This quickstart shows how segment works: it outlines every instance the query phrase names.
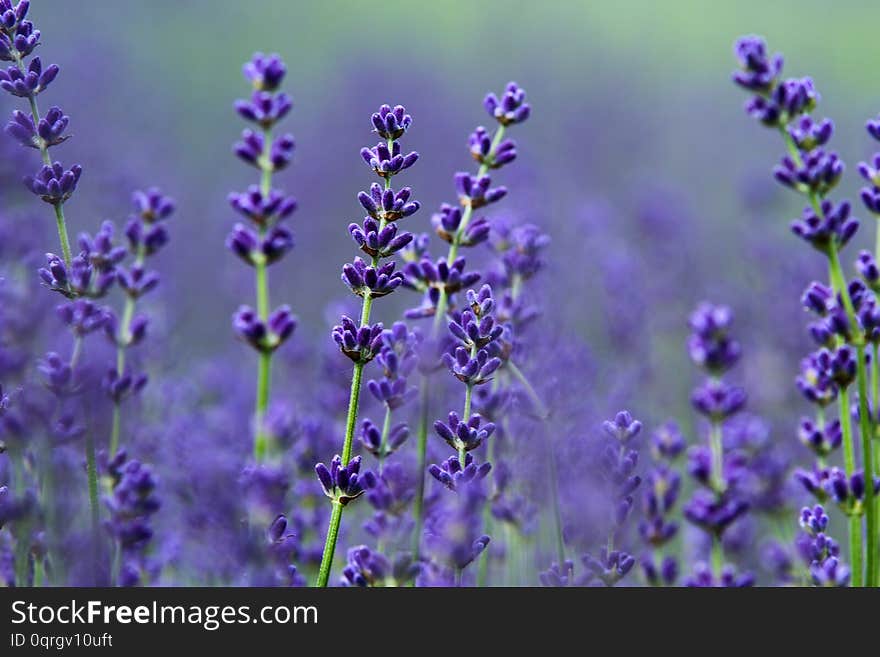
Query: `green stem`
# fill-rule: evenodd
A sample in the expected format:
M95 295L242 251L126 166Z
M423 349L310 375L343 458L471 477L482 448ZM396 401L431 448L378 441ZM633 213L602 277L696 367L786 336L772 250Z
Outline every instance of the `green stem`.
M847 477L851 476L855 468L855 455L848 389L844 388L840 392L838 398L843 448L844 467ZM850 516L848 520L849 526L849 548L850 560L853 573L852 580L854 586L861 586L862 576L862 542L861 519L857 516Z
M254 423L255 436L254 443L254 460L261 462L269 451L269 437L265 427L265 418L269 403L271 379L271 352L261 351L258 358L257 383L255 400ZM255 273L256 301L258 318L264 323L268 322L270 310L270 301L267 263L261 258L254 265ZM270 194L273 170L269 160L272 142L271 130L263 129L264 151L260 164L261 168L260 189L264 197ZM265 236L268 226L260 225L258 230L261 241Z
M505 366L521 385L529 398L534 407L539 419L544 420L548 419L550 414L546 406L531 384L529 380L519 368L512 360L507 360Z
M838 398L839 414L839 418L841 426L843 449L844 463L844 467L847 477L850 477L855 469L855 456L851 417L849 405L849 392L847 387L840 390Z
M723 442L721 426L718 422L712 422L709 435L711 462L711 472L710 476L712 485L717 494L723 493L725 486L723 468Z
M351 457L353 439L358 412L364 362L359 361L354 365L352 377L346 423L346 431L341 459L344 467L348 464ZM326 587L328 583L338 537L339 526L342 518L342 506L335 500L331 517L316 584L317 587ZM360 322L361 327L368 326L370 321L373 298L367 290L363 296L363 301ZM384 181L385 191L392 187L390 177L386 177ZM384 217L379 222L379 232L388 224ZM380 257L377 255L372 257L372 265L377 267ZM393 150L393 140L387 140L389 150Z
M378 472L381 477L383 472L384 458L386 454L392 419L392 410L390 406L386 405L382 432L381 436L378 460Z
M316 586L320 588L326 587L328 583L333 561L341 521L343 506L337 501L333 501L330 521L327 536L320 566L316 582Z
M865 585L871 586L875 585L877 570L877 544L878 539L876 522L874 485L873 428L868 405L868 390L865 358L866 357L865 345L857 345L857 377L859 396L859 412L861 443L864 474L866 484L865 489L866 550Z
M716 582L720 581L721 574L723 569L724 554L723 553L723 545L720 537L716 535L712 539L711 557L713 576Z

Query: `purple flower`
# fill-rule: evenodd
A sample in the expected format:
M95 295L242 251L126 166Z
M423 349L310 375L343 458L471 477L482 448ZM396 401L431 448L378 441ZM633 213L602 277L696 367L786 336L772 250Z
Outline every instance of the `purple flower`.
M379 142L374 148L365 148L361 149L361 155L366 164L371 167L376 174L383 178L389 178L411 167L418 160L419 154L414 151L403 156L399 142L395 141L391 146L386 142Z
M848 202L842 202L835 207L833 203L827 200L822 203L822 213L818 217L812 208L805 208L800 219L792 222L791 228L794 233L808 242L816 249L825 252L834 247L839 249L846 245L858 229L859 223L857 219L850 217L850 206Z
M460 346L455 349L454 354L443 353L443 362L454 376L467 385L482 385L491 380L491 376L502 365L502 360L497 357L491 357L486 349L480 349L471 357L470 350Z
M813 421L808 418L802 418L798 431L798 437L802 444L803 444L813 451L817 456L824 457L828 455L833 451L840 447L842 440L842 433L840 423L837 419L826 426L817 426Z
M412 215L420 209L420 203L415 200L411 200L412 192L411 188L405 187L396 192L389 188L385 189L377 183L372 183L369 193L361 191L358 195L358 199L362 206L372 218L378 221L393 222Z
M163 194L160 189L153 187L145 191L137 190L132 195L132 202L136 217L148 225L168 218L176 211L176 204L172 198Z
M375 456L384 458L392 454L401 446L405 443L409 436L409 429L406 424L401 423L390 428L385 444L382 443L382 430L367 418L362 424L359 438L365 449Z
M274 225L261 237L243 224L239 223L235 225L232 231L227 238L227 247L249 265L254 266L261 264L269 265L279 261L294 245L293 233L283 225Z
M485 462L478 466L470 453L465 456L465 465L463 469L458 456L451 456L439 465L433 464L429 466L428 471L436 480L451 490L456 491L469 484L479 482L487 476L492 467L490 463Z
M261 321L255 310L247 306L241 306L233 317L233 325L237 334L249 344L257 350L266 353L270 353L282 345L292 334L296 327L297 321L293 315L289 306L283 305L270 314L266 322Z
M234 153L245 162L262 170L267 170L275 172L282 170L288 166L292 159L295 146L293 135L286 134L272 140L267 153L265 145L267 138L263 134L248 130L243 130L241 140L234 145Z
M622 411L617 414L613 420L608 420L604 421L602 426L606 434L622 443L626 443L641 431L642 425L639 421L634 419L632 415L627 411Z
M515 160L517 155L516 144L512 139L503 139L493 151L492 144L492 136L486 128L480 126L469 136L468 147L474 159L482 165L490 169L497 169Z
M272 93L267 91L255 90L250 100L237 100L234 105L237 112L241 117L258 125L265 130L269 130L289 113L293 106L293 100L285 93Z
M466 172L457 172L455 176L455 185L462 205L469 206L475 210L500 200L507 194L507 189L503 187L491 188L491 177L487 174L480 176L474 176Z
M619 581L630 571L635 564L635 558L627 552L615 550L608 552L604 547L597 558L587 554L582 559L585 566L608 587L614 586Z
M653 434L651 438L651 448L653 457L658 460L672 460L676 458L684 451L686 444L685 440L677 424L673 421L669 421L658 428Z
M685 581L685 586L690 587L712 587L735 588L750 587L754 585L755 579L753 575L749 573L738 574L732 565L725 565L722 569L719 577L716 579L708 565L701 562L696 565L692 576Z
M255 89L262 91L276 91L283 80L286 73L286 66L278 54L267 55L258 52L253 55L252 59L243 66L243 76L252 83Z
M357 296L376 298L388 295L403 283L404 273L395 271L396 266L395 262L388 262L378 267L369 265L358 256L353 262L344 265L342 271L342 280Z
M67 171L58 161L51 165L44 165L36 175L26 177L24 181L27 188L34 194L40 197L43 201L55 205L63 203L69 199L75 191L83 169L79 164L73 166Z
M461 420L458 414L450 411L447 424L438 420L434 424L434 428L437 434L446 441L449 446L458 452L468 452L480 446L494 432L495 426L492 422L483 422L483 418L478 414L474 414L466 421Z
M15 66L11 66L6 69L0 69L0 88L15 96L26 98L33 98L46 89L56 77L60 69L57 65L50 65L44 71L39 57L35 57L31 61L26 70L22 70Z
M371 122L379 136L389 141L398 139L405 134L412 123L412 117L408 114L403 106L398 105L393 108L387 104L380 106L379 111L371 115Z
M715 374L723 373L735 365L741 355L741 345L728 334L733 322L733 313L727 306L717 306L704 302L692 314L689 321L692 333L688 340L688 349L691 359L698 365Z
M340 455L336 455L331 461L329 468L323 463L318 463L315 468L316 473L326 496L338 504L344 506L364 493L366 489L371 488L375 483L376 479L372 472L366 471L361 475L360 471L361 463L361 457L357 456L351 459L343 468Z
M335 326L332 332L332 337L345 355L355 362L366 363L373 359L378 353L381 348L383 327L381 323L359 327L350 317L342 316L340 325Z
M825 119L820 122L816 122L810 116L805 116L788 127L788 131L797 147L800 151L807 152L811 151L820 146L824 146L832 136L834 127L831 120Z
M245 193L231 193L228 198L230 205L241 215L260 227L265 227L289 216L294 212L297 206L296 198L285 196L280 190L271 189L265 196L257 185L250 185Z
M734 82L747 90L762 93L770 92L776 85L783 68L783 58L780 53L768 58L765 42L762 38L754 35L750 35L738 39L734 47L734 53L739 62L741 69L732 75Z
M816 194L821 197L826 195L837 185L844 171L844 165L836 153L829 153L820 148L809 152L802 153L801 161L797 162L790 156L785 156L773 172L777 181L784 185L804 194Z
M708 380L694 390L691 399L693 405L696 410L715 422L723 421L741 410L745 405L747 398L745 391L741 388L718 380Z
M531 109L529 104L525 102L526 92L516 82L509 82L506 87L500 99L493 93L489 93L484 100L484 107L489 115L499 122L503 126L510 125L523 122L529 118Z
M683 510L684 516L687 520L708 532L720 537L731 524L748 510L749 506L747 502L724 495L719 497L703 491L697 491L693 497L685 506Z
M69 135L64 134L69 124L69 117L65 115L59 107L53 106L46 112L45 116L41 118L35 127L33 117L18 110L14 111L5 129L8 134L25 146L37 149L44 149L61 144L68 139Z

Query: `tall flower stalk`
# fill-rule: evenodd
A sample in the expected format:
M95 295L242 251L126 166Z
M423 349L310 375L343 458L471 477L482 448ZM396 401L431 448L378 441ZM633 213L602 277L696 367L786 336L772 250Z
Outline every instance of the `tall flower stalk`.
M782 55L768 56L764 40L750 35L736 42L735 50L741 69L733 74L734 82L753 94L745 108L751 116L780 133L788 153L774 171L777 181L805 197L808 204L800 218L792 223L792 231L825 256L828 268L830 288L815 282L810 289L822 291L820 298L806 298L808 307L819 315L819 320L810 326L810 333L821 348L805 361L799 384L807 398L822 405L825 399L838 400L845 470L832 480L824 471L817 474L819 496L824 496L844 479L850 484L858 483L848 492L865 498L857 503L850 494L841 505L850 518L850 553L854 586L873 585L877 582L878 534L874 479L873 439L876 421L872 415L868 389L867 350L880 319L875 294L861 281L846 282L839 253L858 229L858 221L851 217L849 202L834 203L827 197L842 177L844 166L837 154L825 148L833 133L833 123L827 119L816 121L809 115L816 107L819 96L810 78L780 79L783 63ZM849 389L855 382L862 466L858 468L855 431L851 425ZM817 416L817 425L822 428L825 422L824 413ZM837 494L845 492L838 485Z
M40 43L41 34L26 17L31 3L27 0L22 0L15 5L11 0L0 0L0 61L12 62L12 66L0 71L0 88L12 95L27 100L28 112L14 111L12 120L7 127L7 132L24 144L39 151L43 164L38 173L25 181L29 189L53 207L64 264L69 268L73 260L63 206L75 189L83 170L78 164L67 170L59 163L52 160L50 148L59 145L68 138L65 134L70 120L56 105L41 116L37 97L48 88L59 72L59 67L53 64L43 68L40 57L30 57Z
M109 247L107 257L116 262L117 281L126 298L121 315L109 311L104 331L116 347L116 362L105 378L105 386L113 404L113 411L109 449L111 457L119 451L121 428L121 406L124 399L141 389L146 382L145 375L132 373L126 363L128 350L142 341L146 334L149 320L145 314L135 314L139 300L159 284L159 273L146 268L148 258L155 255L170 239L165 221L173 214L175 207L173 200L165 196L157 188L135 192L132 199L135 211L128 221L125 232L128 241L129 267L120 264L126 250ZM92 252L101 253L105 248L98 239L91 246L87 238L80 243Z
M517 156L516 142L505 137L508 127L525 121L530 116L531 108L526 101L526 91L511 81L500 98L491 92L484 98L484 109L498 124L493 132L480 125L469 137L468 144L471 155L480 164L475 175L464 172L456 173L454 179L459 198L460 207L444 204L433 220L435 231L449 245L446 257L434 262L428 256L426 242L407 252L406 280L407 286L424 294L422 306L406 313L409 318L434 317L428 343L433 346L440 336L452 295L471 286L479 280L479 274L464 272L465 262L459 255L459 248L476 246L488 238L490 226L486 218L474 216L475 211L500 200L508 193L505 187L492 187L491 170L498 169L512 162ZM420 419L417 434L418 475L414 505L415 527L413 539L413 554L418 560L424 516L424 500L429 408L429 377L426 373L420 384Z
M227 247L255 270L256 310L249 306L241 306L232 320L237 334L258 352L258 365L255 400L253 453L256 461L261 461L273 450L266 424L266 415L270 400L271 362L273 353L294 331L297 322L286 304L270 312L268 267L282 258L293 246L293 234L282 222L293 213L297 205L295 199L272 187L274 173L286 168L292 160L295 143L292 135L272 136L276 126L290 111L293 104L291 98L279 89L286 73L285 64L278 55L267 56L257 52L243 68L244 77L253 85L254 91L250 100L236 100L235 109L242 118L254 125L255 129L246 129L234 149L239 158L260 171L259 184L250 186L245 192L230 194L229 201L234 210L251 224L237 223L227 239Z
M690 317L691 336L688 341L688 350L692 360L705 371L709 378L692 392L692 405L709 423L707 445L694 445L689 452L689 473L701 487L683 509L685 518L705 532L711 541L709 573L713 582L723 583L725 579L725 565L722 539L729 527L748 510L749 505L736 488L742 469L735 457L727 458L724 442L724 424L745 406L746 395L744 390L725 381L723 375L737 363L741 354L741 346L729 333L733 320L733 314L728 307L702 303ZM705 576L698 572L695 578L705 580Z
M373 300L391 294L403 281L403 273L396 270L394 261L381 263L412 242L412 234L398 230L397 221L416 212L420 206L418 202L411 199L411 188L405 187L397 191L392 189L392 178L415 164L419 157L417 152L402 153L399 140L412 125L412 118L402 106L383 105L371 118L374 129L382 140L374 148L362 148L361 157L383 182L371 185L369 192L360 192L358 199L367 214L361 224L351 223L348 232L369 260L358 257L343 266L342 280L362 301L361 315L357 321L344 315L331 334L342 352L354 362L352 374L342 453L335 456L329 467L320 462L315 468L332 506L330 521L316 583L320 588L328 585L344 506L364 492L363 483L370 484L376 481L372 474L360 476L360 457L351 457L358 412L364 367L382 351L383 327L382 323L370 324Z

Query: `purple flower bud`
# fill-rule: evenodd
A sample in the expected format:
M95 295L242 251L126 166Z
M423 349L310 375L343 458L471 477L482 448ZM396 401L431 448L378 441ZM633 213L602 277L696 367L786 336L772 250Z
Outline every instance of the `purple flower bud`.
M82 166L74 165L69 170L65 170L60 163L56 162L52 166L44 165L36 175L26 177L24 181L27 188L46 202L55 205L63 203L69 199L75 191L82 172Z

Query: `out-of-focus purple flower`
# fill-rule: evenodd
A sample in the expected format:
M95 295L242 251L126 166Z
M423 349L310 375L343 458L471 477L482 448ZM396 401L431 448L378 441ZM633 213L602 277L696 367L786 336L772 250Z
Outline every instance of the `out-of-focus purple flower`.
M433 464L429 466L429 473L438 481L451 490L456 490L473 482L478 482L486 477L491 469L491 463L485 462L478 466L471 455L467 454L465 460L465 465L463 469L457 456L450 457L439 465Z
M238 335L257 350L268 353L273 351L286 341L296 328L297 322L289 306L284 305L278 308L271 314L266 322L261 321L255 310L247 306L240 307L233 317L233 325Z
M589 554L584 555L583 562L586 567L608 587L613 586L629 572L635 564L635 560L633 556L626 552L615 550L608 552L604 547L600 552L598 557L594 557Z
M455 185L462 205L469 206L475 210L500 200L507 194L507 189L503 187L491 188L491 177L487 174L480 176L474 176L466 172L457 172L455 176Z
M653 457L658 460L673 460L679 456L684 450L686 446L685 440L677 424L673 421L669 421L659 427L653 434L651 438L651 448Z
M750 587L754 585L755 579L751 573L737 573L733 566L727 564L723 567L719 578L715 578L710 567L706 564L701 562L696 565L693 573L685 582L685 586L702 588L713 587L735 588Z
M502 126L506 126L523 122L529 118L531 109L530 105L526 101L526 91L515 82L509 82L506 86L501 98L490 92L484 99L484 107L489 115L499 122Z
M745 405L747 398L745 391L740 387L728 384L723 381L710 379L694 390L691 399L693 405L696 410L714 422L720 422L730 417L741 410Z
M704 302L692 314L689 321L692 332L688 340L688 349L691 359L698 365L715 374L723 373L732 367L741 357L741 345L729 336L729 331L733 321L733 314L727 306L718 306Z
M253 55L252 59L243 66L243 76L252 83L255 89L263 91L276 91L283 80L287 70L283 61L278 54L267 55L258 52Z
M43 201L55 205L63 203L69 199L75 191L82 172L82 166L74 165L67 171L58 161L51 165L44 165L35 176L29 176L25 178L25 185L32 193L40 197Z
M642 427L642 423L634 418L628 411L622 411L616 414L614 420L607 420L603 422L602 426L606 434L624 444L640 433Z
M748 90L760 93L770 92L776 85L778 76L782 73L783 61L782 55L778 53L768 58L765 41L761 37L750 35L738 39L734 47L734 52L742 69L733 73L732 77L735 83Z

